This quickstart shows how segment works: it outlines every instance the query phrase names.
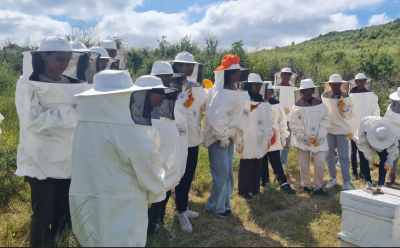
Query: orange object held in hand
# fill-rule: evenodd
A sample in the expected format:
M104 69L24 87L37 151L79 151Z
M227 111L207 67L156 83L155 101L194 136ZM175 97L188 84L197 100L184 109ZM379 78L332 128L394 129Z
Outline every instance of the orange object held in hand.
M274 145L276 140L276 133L274 129L272 129L273 133L273 135L271 139L271 145Z
M256 109L257 109L259 104L255 105L251 104L251 111L249 112L251 112Z
M204 79L203 82L204 87L207 89L209 89L213 87L213 85L212 81L208 79Z
M151 203L149 204L148 205L148 209L150 209L152 205Z
M285 113L287 116L290 112L291 111L287 108L285 108Z
M309 138L311 145L315 146L313 147L318 147L319 145L317 142L317 138L315 138L309 137Z
M235 150L236 150L238 154L242 154L244 150L244 146L242 145L243 146L239 149L235 148Z
M353 136L354 135L350 132L349 136L349 140L352 140Z
M189 98L184 104L184 105L186 108L190 108L193 103L195 100L194 96L193 98L192 88L190 88L190 91ZM185 84L185 90L187 85L188 84Z

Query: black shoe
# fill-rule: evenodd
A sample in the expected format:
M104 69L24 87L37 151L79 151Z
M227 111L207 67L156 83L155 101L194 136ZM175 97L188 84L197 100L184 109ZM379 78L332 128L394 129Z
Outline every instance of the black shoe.
M308 188L309 187L305 187L303 188L305 193L312 193L312 189Z
M359 178L364 179L365 179L365 177L360 171L359 176Z
M232 213L231 209L228 209L228 211L227 209L225 213L229 215L233 214Z
M244 194L239 194L239 197L246 199L250 199L253 197L248 193L242 193Z
M281 185L281 190L285 191L285 193L290 194L296 194L296 191L291 188L290 184L286 184L282 186Z
M313 191L313 195L324 196L329 196L329 194L325 192L324 192L322 188L321 188L317 190L315 190Z
M228 210L223 213L219 214L215 214L215 216L223 218L229 217L228 216L231 214L230 209L228 213Z
M267 183L268 182L262 182L261 185L263 187L265 187Z

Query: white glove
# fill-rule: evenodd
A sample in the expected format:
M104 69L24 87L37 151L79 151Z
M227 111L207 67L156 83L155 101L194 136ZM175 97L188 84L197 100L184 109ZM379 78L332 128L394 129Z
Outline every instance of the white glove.
M244 146L242 142L239 143L234 145L237 146L235 148L237 152L237 153L242 154L244 149Z
M287 147L286 146L286 139L282 139L281 142L282 149L283 148Z
M220 140L219 146L222 147L228 147L230 143L229 139L224 139L226 140Z
M182 92L178 94L177 101L181 103L183 105L189 98L190 93L190 89L189 89L185 91L182 91Z
M318 135L317 137L317 141L318 145L320 145L324 142L325 138L324 136Z
M71 104L71 107L74 109L78 108L77 107L77 103L73 103L75 104Z
M343 107L343 111L342 112L344 113L350 111L350 107L351 106L347 105Z
M385 168L384 166L385 170L391 170L393 167L393 160L389 159L387 159L385 163Z
M304 135L301 139L301 141L305 144L303 145L310 146L311 144L311 143L309 139L309 137Z

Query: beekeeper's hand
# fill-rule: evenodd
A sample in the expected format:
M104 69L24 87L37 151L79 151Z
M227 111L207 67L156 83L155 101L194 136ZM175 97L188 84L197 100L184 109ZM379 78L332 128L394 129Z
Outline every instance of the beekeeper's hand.
M319 145L320 145L324 142L325 138L324 136L320 135L319 136L318 134L316 143Z
M386 170L391 170L393 167L393 160L389 159L387 159L385 163L384 168Z
M286 139L282 139L281 142L282 149L283 148L287 147L286 146Z
M259 105L255 105L251 104L251 108L250 112L251 112L259 107L257 106Z
M181 103L183 105L189 98L190 93L190 89L183 91L182 92L178 94L177 101Z
M343 114L344 113L350 111L350 106L348 106L345 102L341 101L339 104L339 108Z
M352 140L353 138L353 133L351 131L349 135L349 140Z
M285 107L284 110L286 115L287 115L291 112L290 111L289 109Z
M220 140L219 146L222 147L228 147L230 143L229 139L224 139L226 140Z
M187 108L190 108L193 103L195 100L194 96L193 98L192 88L190 88L189 91L189 97L185 103L184 102L184 106Z
M305 136L301 137L301 141L305 144L303 145L310 146L311 142L310 143L309 137L304 135Z
M237 144L235 144L235 150L238 152L236 153L242 154L244 149L244 146L242 142L241 142Z
M378 168L378 164L372 159L370 160L368 160L370 168L373 169L374 169Z

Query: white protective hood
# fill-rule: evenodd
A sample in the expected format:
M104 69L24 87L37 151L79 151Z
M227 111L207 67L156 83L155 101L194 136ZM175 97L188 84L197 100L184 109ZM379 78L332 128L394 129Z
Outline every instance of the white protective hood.
M188 147L193 147L197 146L203 142L203 133L200 126L200 119L205 109L204 104L205 106L207 95L206 90L200 86L193 86L192 89L195 100L192 105L188 108L186 108L187 117L188 141Z
M315 106L303 107L295 105L291 111L289 125L292 131L291 145L294 149L298 148L307 151L315 152L314 153L322 151L328 151L328 143L325 137L323 144L316 147L310 146L306 146L301 140L302 135L315 138L319 135L326 137L327 133L328 133L327 129L331 126L330 120L329 111L325 104L321 103L321 104Z
M106 246L113 247L130 246L145 246L148 220L147 216L148 204L162 201L165 197L164 171L162 165L160 154L157 152L161 139L155 127L148 125L136 125L132 119L131 111L128 107L131 101L132 90L120 93L91 95L83 94L77 97L80 108L79 120L73 136L73 174L70 189L70 208L73 231L79 243L83 246ZM96 77L94 87L96 88ZM137 101L141 101L138 97Z
M272 124L273 124L271 120L275 119L275 115L272 111L271 105L267 102L262 102L260 105L259 102L252 102L250 103L255 105L259 104L257 108L248 114L247 120L248 124L244 131L243 139L243 143L244 147L242 154L239 154L235 148L236 153L240 158L245 159L259 159L263 157L268 151L268 147L272 136Z
M393 112L390 105L389 105L385 114L384 117L385 118L392 124L396 131L397 139L398 140L400 140L400 114Z
M290 111L288 111L287 119L289 116L290 112L294 105L295 101L294 92L299 89L298 88L293 86L286 86L274 85L274 89L279 89L280 93L280 97L281 96L279 100L283 107Z
M18 149L16 174L19 176L27 176L41 180L48 178L63 179L67 179L71 178L71 161L72 135L77 122L78 114L75 108L76 100L74 95L85 91L86 82L75 78L67 77L70 83L54 83L33 81L38 79L39 70L34 72L33 68L41 67L33 64L39 62L32 57L38 58L39 52L23 52L23 74L17 82L15 98L15 102L20 122L20 143ZM83 73L76 73L77 65L70 62L70 67L75 67L75 70L68 68L71 74L80 75ZM73 56L80 56L76 52Z
M324 95L321 96L322 101L326 106L329 110L329 111L331 126L332 127L328 128L328 133L335 135L346 135L350 134L351 130L350 122L353 115L353 109L352 102L350 97L343 98L344 103L348 106L350 106L350 110L346 113L341 113L341 112L338 106L338 99L324 97Z
M353 106L353 116L350 123L351 127L351 131L353 135L353 139L355 142L358 138L354 136L359 125L362 118L368 116L380 116L380 110L378 102L378 97L372 92L366 92L364 93L350 93L350 98L352 102Z
M223 87L224 83L224 70L219 71L214 71L216 81L213 87L209 91L206 104L206 114L202 120L202 128L204 136L204 140L203 144L206 149L213 143L219 140L224 140L232 137L235 143L239 143L243 141L243 133L247 125L248 116L250 112L250 98L247 91L240 91L224 89Z
M272 110L274 114L270 116L275 118L271 119L271 120L273 124L273 129L275 133L275 141L271 146L269 150L270 152L283 149L281 142L287 138L290 134L288 130L287 123L286 112L285 114L284 107L279 103L277 104L271 105Z

